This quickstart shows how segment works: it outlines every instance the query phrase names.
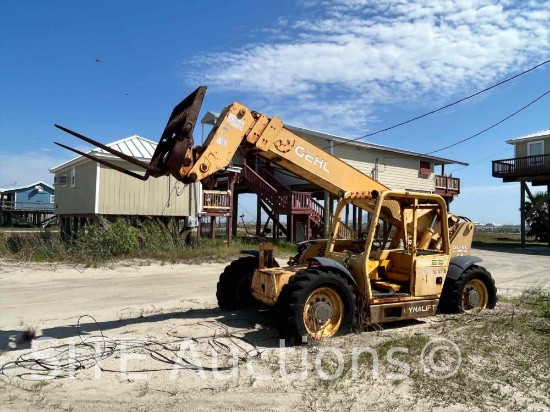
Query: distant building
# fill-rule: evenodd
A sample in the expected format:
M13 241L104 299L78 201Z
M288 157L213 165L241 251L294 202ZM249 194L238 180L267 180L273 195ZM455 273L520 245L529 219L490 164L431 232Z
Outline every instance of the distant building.
M5 189L0 189L0 222L5 226L11 226L14 222L29 224L37 226L43 223L52 217L54 209L54 188L50 185L41 181L27 185Z
M287 170L281 170L274 164L250 158L246 159L238 153L232 159L232 165L243 168L233 192L233 204L238 205L238 195L246 193L255 193L258 197L256 211L256 234L260 235L261 227L260 223L262 210L277 227L274 232L275 238L281 231L291 242L327 236L328 222L333 213L333 204L330 200L331 196L319 187L294 175ZM449 202L452 198L460 193L460 179L445 175L445 166L451 164L468 165L458 161L370 143L355 141L338 136L285 124L284 127L316 146L323 149L374 179L392 189L399 189L440 194ZM355 236L362 229L362 215L354 205L345 211L345 224L341 224L339 236L349 238ZM214 125L220 114L208 111L201 120L204 138L204 125ZM233 212L233 230L236 230L238 213ZM280 220L286 220L286 226ZM323 199L323 204L316 202ZM438 167L441 173L435 172Z
M509 140L505 142L514 146L514 158L497 160L492 162L492 173L493 177L502 178L504 183L511 182L520 182L520 203L521 225L521 237L522 247L525 247L526 225L526 220L537 210L539 210L546 205L548 208L550 200L550 129L545 130ZM547 193L538 203L534 201L533 195L526 183L530 183L534 186L543 186ZM526 203L527 199L534 206L527 211ZM546 223L550 231L550 221Z
M197 216L197 212L202 208L201 188L200 184L185 185L169 176L141 181L81 156L50 169L54 175L55 199L54 213L60 216L63 231L70 232L85 223L85 219L95 219L99 217L110 219L127 216L156 217L172 217L184 219ZM144 162L149 162L154 153L157 143L135 135L106 145L112 148ZM96 148L87 153L96 157L107 160L126 169L142 174L144 170L116 157L101 149Z
M460 194L460 178L445 176L445 166L453 164L467 166L467 163L449 159L362 141L356 141L330 134L285 124L286 128L318 147L322 148L369 176L392 189L399 189L422 192L436 193L448 199ZM301 179L290 179L287 171L276 175L277 178L294 190L310 190L314 188L311 184ZM200 122L204 125L214 125L219 113L207 112ZM243 158L236 155L232 161L236 164L243 163ZM439 168L440 173L436 173L436 167Z

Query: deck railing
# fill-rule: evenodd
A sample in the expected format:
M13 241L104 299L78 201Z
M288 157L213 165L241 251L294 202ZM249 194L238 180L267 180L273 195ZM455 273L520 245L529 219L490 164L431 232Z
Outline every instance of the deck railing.
M313 199L311 199L311 201L312 217L313 217L317 219L322 220L324 216L324 207L320 203Z
M435 185L436 193L443 190L447 194L460 194L460 179L447 176L435 175Z
M343 239L352 239L356 238L356 234L354 230L341 221L339 226L338 233L338 238ZM334 221L334 216L331 216L331 228Z
M310 192L291 192L291 211L296 212L303 212L310 213L312 206L312 198Z
M1 201L0 206L1 209L6 211L39 212L52 213L54 209L54 203L30 202L8 201Z
M247 182L256 190L262 195L267 195L276 194L277 190L251 168L245 164L242 170L242 176L246 182Z
M230 195L228 191L203 190L203 208L205 211L220 210L230 210Z
M261 168L258 173L266 182L278 191L281 192L288 192L291 190L283 184L273 175L270 172L263 168Z
M544 174L550 174L550 154L539 155L498 160L492 162L492 173L493 177L499 177L503 178L510 177L521 177L534 176Z

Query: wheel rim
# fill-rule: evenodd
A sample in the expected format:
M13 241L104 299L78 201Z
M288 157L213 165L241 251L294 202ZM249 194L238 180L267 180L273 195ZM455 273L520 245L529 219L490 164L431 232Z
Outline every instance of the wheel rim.
M323 287L313 291L309 296L304 306L303 319L308 334L313 337L333 337L338 331L342 322L344 314L344 304L339 294L333 289L329 287Z
M487 288L483 281L479 279L473 279L468 282L465 286L462 293L462 309L467 310L478 308L485 309L488 305L488 296L489 296Z

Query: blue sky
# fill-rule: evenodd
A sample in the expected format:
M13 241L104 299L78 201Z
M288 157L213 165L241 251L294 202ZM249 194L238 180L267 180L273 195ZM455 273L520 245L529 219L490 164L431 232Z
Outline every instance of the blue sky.
M219 111L234 100L245 104L252 109L281 117L285 123L354 138L418 115L497 82L549 58L549 2L541 0L499 2L487 0L394 1L352 0L161 2L136 0L131 2L16 1L1 0L0 11L0 185L32 183L37 180L53 181L47 170L73 156L54 145L53 141L83 146L52 126L55 122L106 143L134 134L157 140L174 105L202 83L210 86L202 111ZM466 168L449 166L445 169L461 179L462 193L452 206L452 211L482 222L519 223L519 186L491 178L491 160L513 157L513 148L504 141L550 127L550 100L549 96L500 126L464 144L437 153L441 156L474 164ZM550 64L479 97L432 116L368 139L372 142L420 152L430 152L471 135L509 115L550 88ZM200 139L200 127L194 135Z

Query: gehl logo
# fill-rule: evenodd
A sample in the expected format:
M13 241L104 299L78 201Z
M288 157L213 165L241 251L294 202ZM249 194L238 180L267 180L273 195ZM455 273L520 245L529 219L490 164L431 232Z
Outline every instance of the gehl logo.
M320 158L312 153L308 151L302 146L298 146L294 149L297 156L314 165L319 167L321 169L330 174L327 165L327 161Z

